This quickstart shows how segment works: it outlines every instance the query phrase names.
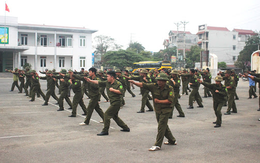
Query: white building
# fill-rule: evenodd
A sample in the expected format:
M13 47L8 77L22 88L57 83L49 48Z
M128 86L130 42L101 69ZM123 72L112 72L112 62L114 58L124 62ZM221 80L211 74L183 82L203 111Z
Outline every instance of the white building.
M217 55L218 59L218 62L226 62L226 64L232 66L237 59L238 56L240 51L243 50L243 49L245 45L245 41L249 38L247 37L257 34L250 30L242 30L234 29L233 31L229 31L226 27L215 27L204 25L200 25L198 31L197 36L198 34L198 44L201 48L205 50L209 50L209 53L213 53Z
M185 34L184 31L177 31L171 30L168 35L169 35L168 43L168 47L176 47L180 50L183 50L185 48L186 50L191 48L191 46L197 45L198 40L198 36L195 34L190 33L189 31L185 31ZM165 43L167 42L164 42L164 46L166 46ZM184 36L185 38L185 44L184 41Z
M79 71L81 67L87 69L91 67L93 63L92 48L92 34L98 30L93 30L87 29L83 27L73 27L51 26L44 25L26 24L22 24L18 23L18 18L14 17L8 17L0 16L0 73L6 69L22 68L25 63L30 63L33 69L37 71L42 71L46 68L51 69L56 69L56 71L60 71L62 69L71 69Z

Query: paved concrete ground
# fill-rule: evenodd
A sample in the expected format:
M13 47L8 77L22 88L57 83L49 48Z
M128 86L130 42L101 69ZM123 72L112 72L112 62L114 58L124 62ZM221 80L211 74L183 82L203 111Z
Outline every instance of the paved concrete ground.
M169 146L163 145L161 151L149 152L148 149L154 144L157 131L157 124L154 112L148 112L141 114L135 113L140 109L141 99L138 88L133 90L137 97L133 98L126 92L126 106L120 110L120 116L123 120L131 129L130 133L120 132L120 129L112 119L109 136L99 137L95 135L102 130L103 124L99 122L100 118L95 111L93 114L90 126L79 126L78 124L84 120L81 108L78 106L78 117L69 119L70 111L57 112L58 106L53 104L56 102L51 98L48 106L42 107L43 102L42 98L36 98L36 102L29 102L29 99L23 94L19 94L16 88L14 92L9 92L13 80L1 78L0 81L0 162L6 163L13 162L25 163L32 162L75 162L112 162L135 162L139 163L146 162L241 162L259 162L260 158L260 123L258 120L260 113L256 111L258 108L258 99L254 99L248 100L248 82L240 81L237 90L240 100L236 101L238 113L230 115L223 115L223 123L221 128L214 128L212 122L216 120L212 107L212 98L203 99L204 108L186 109L188 102L188 96L185 95L181 97L180 102L186 115L186 118L177 118L178 112L174 110L174 118L169 121L169 125L172 132L178 142L178 146ZM99 105L105 111L110 104L103 102ZM45 94L46 81L41 81L42 89ZM227 107L223 107L222 114L226 111ZM85 104L88 104L88 99L84 98ZM203 89L201 87L200 91L202 96ZM65 101L65 107L68 108L68 106Z

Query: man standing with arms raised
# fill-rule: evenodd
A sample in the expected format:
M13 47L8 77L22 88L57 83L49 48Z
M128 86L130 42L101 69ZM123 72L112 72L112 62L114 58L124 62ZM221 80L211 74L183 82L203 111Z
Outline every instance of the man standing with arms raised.
M153 151L160 150L163 140L164 136L169 140L163 144L168 145L175 145L177 144L176 140L173 136L168 126L168 120L171 114L173 107L174 98L178 98L179 97L174 97L174 91L173 87L165 83L169 80L167 75L164 73L159 73L157 77L156 76L157 83L145 83L143 82L137 83L132 80L128 81L144 89L151 91L153 97L155 113L156 113L156 117L158 124L158 131L156 141L154 145L149 150L149 151Z
M117 125L121 127L123 132L130 132L130 130L128 126L118 117L118 113L120 109L121 101L121 97L124 92L124 87L123 89L122 83L117 80L116 79L116 75L114 71L111 71L107 72L107 81L104 81L92 80L89 78L87 78L87 81L91 83L97 84L101 87L106 87L106 88L110 103L110 107L108 108L104 114L104 127L101 133L100 133L96 135L101 136L108 135L109 133L108 134L110 124L110 120L112 117L117 124Z

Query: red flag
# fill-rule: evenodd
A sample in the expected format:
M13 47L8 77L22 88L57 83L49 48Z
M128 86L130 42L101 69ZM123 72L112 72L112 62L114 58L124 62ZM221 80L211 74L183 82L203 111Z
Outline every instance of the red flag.
M5 3L5 11L11 12L10 11L8 5Z

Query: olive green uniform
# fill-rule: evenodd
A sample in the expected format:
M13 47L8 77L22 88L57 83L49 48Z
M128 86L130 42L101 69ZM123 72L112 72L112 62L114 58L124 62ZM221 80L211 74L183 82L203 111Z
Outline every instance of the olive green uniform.
M180 90L179 86L180 88L180 79L177 75L176 77L171 79L171 80L168 81L169 85L171 85L174 89L174 98L175 96L173 103L173 109L170 115L170 119L171 117L172 119L173 113L174 108L175 106L178 112L180 117L185 117L185 115L178 100ZM174 84L172 80L176 81L175 82L175 84Z
M49 76L45 76L47 77L40 77L40 79L47 80L47 91L45 99L45 103L43 104L48 105L48 102L51 95L58 103L58 98L55 93L55 85L56 81L51 77Z
M149 101L148 97L149 93L149 90L142 88L141 87L142 100L140 112L145 112L145 109L144 111L145 106L147 106L149 110L149 111L153 111L153 107ZM141 76L137 76L139 77L131 77L131 80L134 80L145 83L151 83L151 79L147 77L146 78L147 81L146 82L143 78L145 77Z
M210 73L207 73L202 75L203 79L203 82L211 83L211 78L212 78ZM211 97L210 91L208 87L204 86L204 97Z
M135 95L131 90L130 86L130 82L128 80L130 79L126 78L125 77L126 86L126 90L133 96L131 97L135 97ZM132 77L130 75L127 77Z
M221 126L222 122L222 115L221 111L222 107L225 102L227 98L227 90L225 86L221 84L221 86L220 86L217 84L212 84L205 82L201 83L206 87L210 89L212 93L213 97L213 106L215 114L217 119L216 120L216 124ZM220 92L215 92L217 90Z
M87 114L87 110L85 105L83 101L83 94L81 88L81 82L79 80L75 79L73 80L72 81L71 87L74 93L74 95L72 105L72 116L76 116L77 112L77 108L78 104L80 105L84 113Z
M106 111L104 114L104 127L102 131L102 132L107 133L108 133L110 124L110 120L112 117L117 124L119 126L124 130L129 130L129 127L119 118L118 113L120 109L121 103L121 97L124 91L124 89L120 81L115 80L113 83L109 83L108 81L99 81L99 84L97 84L101 87L105 87L110 101L110 106ZM110 91L109 88L112 88L120 91L121 93L122 94L118 94Z
M117 74L117 80L122 83L123 89L124 91L121 97L121 106L125 105L125 100L124 100L126 88L126 84L125 77L124 77L121 75L118 76Z
M18 84L19 77L19 73L18 72L14 72L13 75L13 81L11 89L11 92L12 90L13 92L15 85L20 92L20 88Z
M19 93L22 93L22 90L25 89L25 84L24 83L25 79L24 81L25 75L21 73L19 73L19 77L20 85L19 87L20 89Z
M176 98L174 95L174 91L172 86L166 84L164 88L161 90L157 83L143 83L143 89L151 91L154 100L156 98L160 100L164 100L168 99L168 100L173 103L169 104L164 104L154 103L154 107L158 124L158 131L155 144L153 145L161 147L163 140L164 136L168 139L169 143L174 144L176 140L172 134L170 129L168 126L168 120L172 111L173 107L174 98Z
M86 85L88 86L87 88L89 93L88 93L90 100L88 106L86 110L87 110L87 115L85 119L84 123L88 125L90 121L92 114L95 108L96 111L102 119L103 121L104 117L104 113L100 107L98 102L99 100L99 86L97 84L89 83ZM75 74L75 78L82 79L80 80L85 80L84 77L76 75ZM95 80L99 80L99 78L95 77L93 79L91 78L89 79Z
M188 95L188 89L187 91L189 80L189 76L191 76L187 73L181 75L182 85L182 94L186 93L184 94Z
M99 87L99 97L98 98L100 102L101 96L102 95L108 103L109 99L105 93L105 87ZM107 80L105 75L104 77L103 75L103 77L99 75L96 77L98 77L100 81L106 81Z
M63 99L64 101L64 98L70 107L71 108L72 108L72 104L70 98L69 100L68 94L70 83L68 82L69 78L68 76L63 77L61 76L60 76L57 78L64 79L63 83L61 80L60 83L60 88L59 88L61 92L59 99L58 98L59 106L60 110L64 110Z
M230 114L232 108L232 112L237 113L237 110L234 98L235 96L235 81L233 77L231 75L230 77L226 78L228 77L223 78L225 79L225 86L227 87L229 86L233 87L231 89L227 89L228 91L228 104L227 113Z
M30 79L32 80L32 89L31 93L32 91L31 96L32 97L31 101L35 101L35 93L39 93L45 101L45 96L40 87L39 78L38 76L34 75L34 78Z
M193 107L193 101L195 101L196 99L196 101L199 106L203 106L202 103L201 98L198 91L199 89L200 84L197 80L198 77L196 75L192 75L191 77L190 75L190 80L189 82L193 84L189 86L191 87L189 88L192 88L192 90L189 97L189 106L192 107Z
M236 89L238 85L239 77L237 74L233 74L235 75L232 75L234 79L235 83L235 99L238 100L239 98L237 95Z

